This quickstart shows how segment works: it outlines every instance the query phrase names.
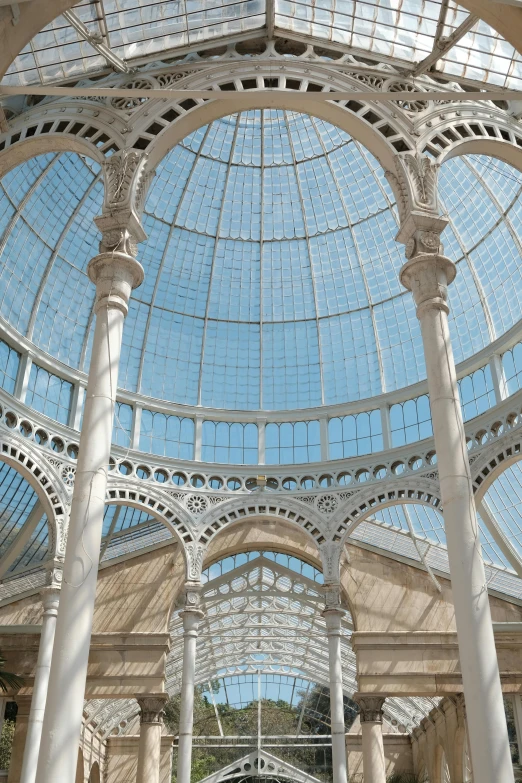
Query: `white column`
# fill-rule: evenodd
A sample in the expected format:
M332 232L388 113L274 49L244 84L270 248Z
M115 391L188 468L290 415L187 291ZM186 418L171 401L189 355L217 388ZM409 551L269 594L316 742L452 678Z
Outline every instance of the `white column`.
M333 783L347 783L347 762L344 711L342 668L341 649L341 622L345 612L339 608L327 608L323 612L327 630L329 657L330 694L330 703L332 746Z
M34 783L36 776L44 713L47 696L51 662L60 594L60 589L56 586L49 586L42 589L41 594L43 606L43 614L38 656L33 687L33 693L28 723L27 733L21 773L20 783Z
M328 424L328 420L327 416L322 416L319 418L320 430L320 441L321 461L327 461L329 458L329 439Z
M381 426L382 430L383 446L383 450L387 450L392 448L391 424L390 423L390 410L387 404L380 407Z
M364 783L386 783L386 771L382 729L383 715L382 708L385 698L377 696L358 696L356 700L360 707L360 716L363 762Z
M411 258L401 270L401 282L413 293L421 328L426 366L448 553L469 732L470 748L476 783L509 782L514 780L490 611L487 586L481 551L463 423L448 325L447 285L453 281L456 271L453 263L440 254L438 233L423 231L410 240L409 251ZM431 252L415 251L419 245L436 249Z
M163 721L163 711L169 694L143 694L136 697L141 710L140 719L140 734L138 752L138 759L136 779L136 783L160 783L161 740Z
M194 455L194 461L201 461L202 445L202 430L203 418L200 416L195 416L195 432Z
M28 353L23 353L21 356L16 380L15 384L14 395L16 397L23 403L25 402L28 388L30 373L32 365L32 356Z
M204 613L196 608L187 607L180 615L183 621L184 635L183 661L179 729L178 759L177 766L177 783L190 783L191 773L192 739L193 722L194 688L196 657L196 648L199 625Z
M103 215L94 220L102 232L101 253L89 262L87 273L96 286L95 310L96 320L76 475L69 522L61 593L36 779L37 783L73 783L76 770L96 588L111 441L123 326L132 289L143 281L143 269L134 257L137 242L145 238L133 201L141 202L145 192L144 173L145 157L132 150L113 154L104 164L106 189Z
M496 403L499 404L509 396L501 356L497 354L490 357L489 364L494 390Z

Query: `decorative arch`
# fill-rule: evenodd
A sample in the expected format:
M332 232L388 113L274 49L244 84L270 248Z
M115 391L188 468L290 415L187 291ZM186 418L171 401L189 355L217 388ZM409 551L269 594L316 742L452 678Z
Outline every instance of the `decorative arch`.
M92 766L90 771L88 783L101 783L100 769L98 762L95 761Z
M254 526L251 518L242 518L231 525L223 528L210 540L202 561L202 570L221 560L226 557L244 552L262 549L266 551L277 551L297 557L322 571L322 563L319 549L304 530L298 529L291 523L286 520L277 520L277 525L270 521L268 525L258 524Z
M47 517L49 534L49 551L51 556L63 557L65 553L66 531L70 500L64 487L60 468L62 463L51 456L44 459L40 453L28 443L21 443L13 437L4 432L0 432L0 460L4 462L19 472L35 491Z
M174 535L178 540L183 548L193 541L192 522L188 514L173 497L170 497L168 491L160 491L153 485L146 485L138 490L129 486L127 482L115 480L110 476L106 494L106 503L110 505L123 505L132 507L146 512L164 524Z
M235 522L250 519L276 520L285 522L298 527L319 547L328 539L324 529L324 521L309 507L294 498L285 498L274 495L265 494L254 498L250 497L243 497L232 500L212 509L201 518L200 525L201 531L198 538L198 543L207 546L220 530Z
M423 505L436 509L442 513L442 503L438 483L434 480L437 474L433 473L433 477L416 479L413 486L392 484L388 484L383 488L370 487L365 491L346 492L347 500L332 520L333 534L333 541L343 544L356 527L373 514L377 510L396 505L408 504Z
M283 72L275 73L268 67L245 62L241 75L230 75L230 64L220 63L211 84L199 73L179 81L181 87L195 89L215 89L217 98L221 93L234 94L232 99L222 100L182 99L167 105L158 100L150 101L134 114L135 126L139 127L127 143L134 148L147 151L149 155L149 169L153 170L168 152L185 137L200 127L218 119L240 111L267 108L285 109L314 116L338 126L366 147L379 161L385 170L395 171L394 157L399 153L413 150L405 122L384 106L358 100L357 94L365 85L347 76L337 78L335 85L319 67L312 64L305 79L301 68L294 68L290 61ZM331 101L302 101L302 94L312 92L331 92ZM335 91L353 91L353 98L336 101ZM273 88L275 92L267 92L267 88ZM142 126L146 115L146 127Z
M452 158L468 154L481 154L499 159L517 169L522 171L522 133L516 133L512 125L498 117L491 119L484 113L484 117L468 117L459 121L446 122L429 134L421 144L423 151L437 156L437 162L441 165Z
M504 471L522 458L522 434L519 430L507 436L497 443L491 443L487 449L470 462L473 490L477 503L481 500L491 485Z
M46 122L42 120L34 125L29 122L20 130L14 131L0 142L0 179L17 166L36 156L52 152L74 152L80 155L84 155L101 164L105 159L104 152L89 140L72 135L65 135L57 130L61 123L61 118L65 115L59 115L56 120ZM66 126L83 125L79 130L86 132L92 129L89 122L79 122L79 117L74 115L75 119L63 120ZM99 138L104 133L98 128L92 139ZM34 136L29 132L36 128ZM116 142L111 142L117 150ZM44 127L51 126L47 131Z

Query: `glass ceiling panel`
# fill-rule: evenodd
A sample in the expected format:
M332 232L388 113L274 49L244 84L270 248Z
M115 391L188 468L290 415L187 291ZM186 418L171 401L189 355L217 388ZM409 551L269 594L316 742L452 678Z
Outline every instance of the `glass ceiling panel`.
M189 136L162 160L146 201L144 223L149 238L140 246L139 257L145 269L145 283L133 293L124 329L120 383L123 388L170 401L232 409L291 409L356 400L397 389L425 378L421 337L411 295L400 287L398 275L404 259L403 248L395 242L397 222L391 194L376 160L359 144L326 123L290 112L267 110L226 117ZM99 237L92 218L101 211L102 193L98 167L71 153L41 156L16 168L0 182L0 213L5 215L0 251L0 314L36 345L71 366L87 370L91 349L93 288L86 276L87 261L97 252ZM522 180L517 172L480 155L447 161L441 171L441 198L449 216L446 250L458 264L457 282L449 288L451 328L456 361L468 358L520 319L522 205Z
M256 30L266 30L266 0L164 0L158 3L147 0L83 0L72 9L89 36L109 47L116 57L132 66L143 62L164 60L167 54L183 48L199 46L203 43ZM411 0L393 4L384 0L275 0L274 19L276 30L322 39L344 45L348 51L369 55L376 61L387 58L401 67L411 68L434 51L437 26L441 12L441 0ZM62 16L58 17L34 37L13 62L4 79L4 83L15 84L47 83L81 78L107 69L107 62L102 54L90 43ZM522 56L485 22L478 21L436 64L437 70L450 77L476 80L511 89L520 89L522 85ZM468 12L451 0L445 16L442 33L443 37L449 37L468 16ZM283 128L272 128L275 154L291 154ZM316 146L317 138L307 138L309 128L303 128L303 133L295 135L295 150L307 149L309 155ZM231 139L226 137L226 129L221 126L215 142L230 148Z

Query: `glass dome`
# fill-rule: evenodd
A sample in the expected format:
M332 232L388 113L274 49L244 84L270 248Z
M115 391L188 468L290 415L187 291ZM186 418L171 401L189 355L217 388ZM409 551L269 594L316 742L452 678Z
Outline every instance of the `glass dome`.
M146 201L144 225L149 238L140 246L139 257L145 269L145 283L134 292L124 332L120 387L132 392L181 404L235 410L286 410L349 402L400 389L425 378L421 337L411 294L402 288L397 275L404 261L403 247L395 242L398 220L393 195L376 160L346 133L313 117L276 110L257 110L227 117L197 130L169 153L158 168ZM87 371L93 327L93 288L86 276L87 262L97 253L99 237L92 218L101 212L102 186L98 164L71 153L41 155L14 169L1 182L0 315L39 348L73 368ZM505 164L475 155L450 160L442 166L440 181L442 207L451 220L443 236L446 254L457 263L458 275L450 290L452 338L456 363L466 359L508 330L520 318L521 262L521 179Z

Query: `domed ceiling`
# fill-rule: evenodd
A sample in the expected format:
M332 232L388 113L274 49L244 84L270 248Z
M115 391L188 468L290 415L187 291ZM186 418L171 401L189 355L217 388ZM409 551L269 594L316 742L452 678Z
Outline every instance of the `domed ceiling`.
M411 294L402 289L397 275L404 261L403 247L395 242L397 214L392 193L376 160L361 145L333 126L308 116L266 109L230 116L198 130L173 149L159 166L147 198L144 223L149 238L140 246L139 257L145 268L145 283L134 292L125 327L120 386L130 391L178 403L230 409L295 409L355 400L406 386L425 377L420 333ZM86 276L87 262L97 253L99 236L92 220L101 211L102 191L99 166L72 153L42 155L13 170L1 181L0 315L40 348L74 368L87 369L93 328L93 288ZM511 327L520 318L521 264L521 183L516 171L480 155L451 160L442 167L440 182L443 207L451 219L444 236L445 251L458 265L457 281L450 287L451 327L456 362L470 356Z

